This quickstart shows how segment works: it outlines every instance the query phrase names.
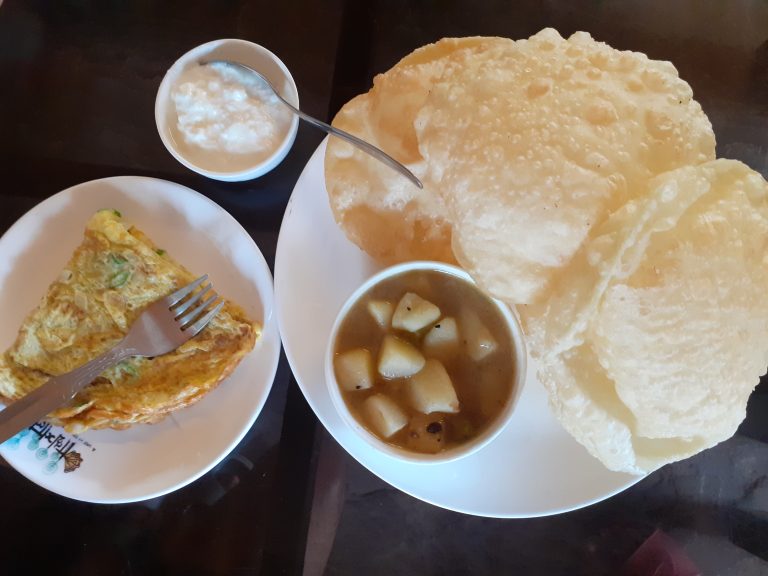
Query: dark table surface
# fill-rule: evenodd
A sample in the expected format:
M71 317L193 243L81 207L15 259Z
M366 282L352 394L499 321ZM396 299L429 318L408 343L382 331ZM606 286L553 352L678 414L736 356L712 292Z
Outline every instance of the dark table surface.
M178 182L202 192L230 212L254 238L272 267L281 218L294 183L323 135L303 125L291 153L277 169L256 181L234 184L213 182L184 169L164 149L155 129L153 109L156 90L167 67L186 50L215 38L243 38L267 46L285 62L298 84L303 109L328 120L347 99L369 88L372 78L415 48L445 36L498 35L521 39L551 25L565 36L582 29L620 49L636 50L674 63L710 117L718 140L718 155L740 159L768 177L768 1L701 2L697 0L534 2L450 0L327 1L164 1L6 0L0 9L0 231L46 197L76 183L112 175L149 175ZM155 574L226 575L275 574L687 574L691 565L704 574L741 575L768 574L768 391L764 382L751 397L746 420L734 438L689 460L664 467L627 491L586 509L542 519L496 521L442 510L401 493L369 473L343 451L315 420L283 358L270 397L256 424L229 457L202 478L170 495L137 504L105 506L71 501L39 489L4 463L0 468L0 574L132 575ZM676 571L652 571L669 551L680 553Z

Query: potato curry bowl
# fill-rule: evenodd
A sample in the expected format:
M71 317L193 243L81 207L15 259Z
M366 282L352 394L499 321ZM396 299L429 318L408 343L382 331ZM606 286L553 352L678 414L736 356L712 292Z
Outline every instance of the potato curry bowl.
M326 355L326 379L333 402L345 423L371 446L393 457L414 462L434 463L450 461L473 453L498 435L510 418L525 378L526 354L522 331L516 317L507 306L480 291L466 272L454 266L436 262L411 262L387 268L375 275L358 288L343 305L334 323Z

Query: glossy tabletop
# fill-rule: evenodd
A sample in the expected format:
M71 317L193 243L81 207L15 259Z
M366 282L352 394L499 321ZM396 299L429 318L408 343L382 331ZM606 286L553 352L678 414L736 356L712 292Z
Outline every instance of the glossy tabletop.
M417 47L445 36L496 35L522 39L550 25L566 36L580 29L615 46L673 62L712 121L718 142L718 155L742 160L768 177L768 2L761 0L704 3L694 0L540 2L401 0L262 1L226 0L199 2L156 1L6 0L0 7L0 232L40 201L78 182L114 175L150 175L180 183L205 194L231 213L253 237L272 267L282 214L300 171L324 135L303 124L289 156L271 173L247 183L219 183L187 171L164 149L154 125L154 95L167 68L188 49L216 38L245 38L269 48L285 62L297 83L302 110L328 121L345 101L368 88L374 76ZM378 574L701 574L768 575L768 385L761 383L750 400L747 418L734 438L691 459L664 467L625 492L588 508L553 517L525 520L495 520L456 514L425 504L390 487L350 458L318 423L294 381L285 358L281 360L274 386L260 418L236 449L207 475L172 494L137 504L103 506L68 500L39 489L4 463L0 468L0 574L133 575Z

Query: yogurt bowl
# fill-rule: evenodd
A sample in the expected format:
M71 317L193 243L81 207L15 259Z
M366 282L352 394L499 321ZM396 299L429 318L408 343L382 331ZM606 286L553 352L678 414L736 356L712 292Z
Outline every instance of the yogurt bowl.
M261 72L284 98L298 108L299 102L297 88L289 71L279 58L265 48L254 43L237 39L224 39L209 42L191 50L179 58L167 72L159 87L155 104L155 118L159 135L166 148L184 166L204 176L223 181L243 181L258 177L273 169L285 158L296 137L299 119L254 79L246 73L222 64L201 66L200 61L227 60L242 63Z

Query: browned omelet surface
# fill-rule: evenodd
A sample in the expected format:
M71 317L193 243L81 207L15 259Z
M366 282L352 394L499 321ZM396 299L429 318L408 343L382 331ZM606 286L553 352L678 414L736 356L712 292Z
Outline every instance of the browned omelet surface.
M96 213L87 224L84 239L36 309L28 315L13 346L0 357L0 398L10 403L47 381L50 376L65 373L88 361L116 344L126 333L145 306L191 282L196 276L179 264L138 230L125 224L117 210L103 210ZM202 332L171 353L153 358L131 358L104 372L95 381L78 393L71 403L51 414L51 419L73 433L95 428L124 428L136 423L158 421L171 411L192 404L218 385L253 347L261 329L259 324L249 319L241 308L227 300L225 306Z

